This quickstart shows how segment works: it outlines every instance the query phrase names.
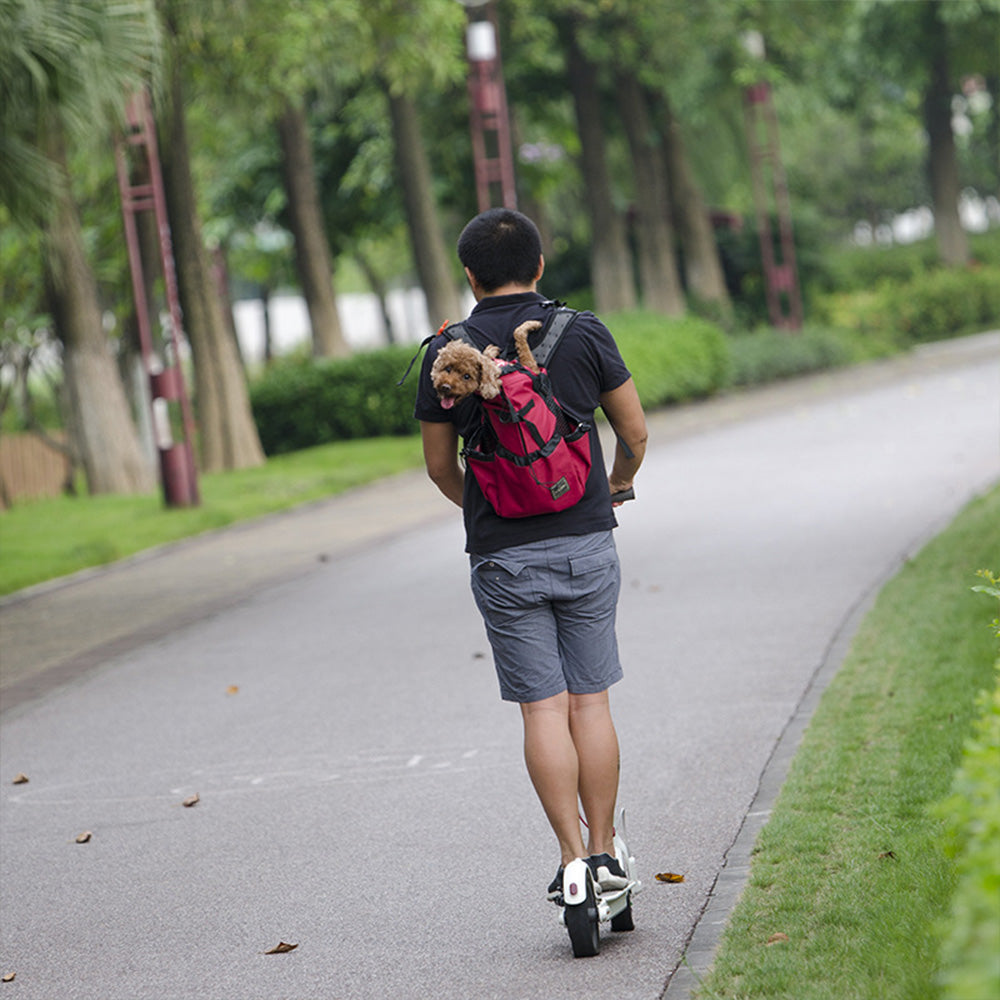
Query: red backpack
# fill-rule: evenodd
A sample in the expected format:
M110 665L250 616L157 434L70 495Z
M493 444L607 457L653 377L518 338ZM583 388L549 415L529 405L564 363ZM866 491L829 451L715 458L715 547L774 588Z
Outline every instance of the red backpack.
M496 398L481 401L480 426L466 439L461 453L486 498L500 517L516 518L563 511L583 498L591 466L590 425L576 421L556 401L545 365L562 336L579 314L575 310L556 306L537 346L531 348L541 372L535 374L515 360L503 359L500 373L502 390ZM449 339L461 339L477 347L464 323L456 323L440 331Z

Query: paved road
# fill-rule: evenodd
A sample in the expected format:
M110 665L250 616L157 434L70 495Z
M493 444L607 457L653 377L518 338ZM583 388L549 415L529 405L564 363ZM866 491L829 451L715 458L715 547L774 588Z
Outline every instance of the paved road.
M777 766L868 594L972 496L999 478L1000 335L987 335L897 361L657 416L638 501L622 509L618 537L625 578L619 626L627 679L613 692L623 751L623 796L647 889L636 899L636 932L605 937L600 958L576 962L542 892L557 859L520 761L518 713L498 700L481 626L469 596L458 520L420 476L410 476L310 509L199 540L0 605L2 673L2 970L18 973L11 996L49 1000L308 1000L576 998L589 992L646 1000L661 997L694 930L694 961L703 961L738 883L747 834L763 819ZM685 873L685 883L668 887L648 877L662 869ZM281 940L300 946L289 954L263 955ZM688 989L680 973L666 990L672 1000Z

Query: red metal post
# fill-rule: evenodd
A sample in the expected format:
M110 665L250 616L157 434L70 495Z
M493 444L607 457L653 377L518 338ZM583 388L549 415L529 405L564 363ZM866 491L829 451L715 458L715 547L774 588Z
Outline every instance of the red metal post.
M789 195L778 144L778 124L768 83L762 82L746 88L744 105L751 171L769 315L775 328L799 331L802 325L802 304L796 265ZM772 207L777 218L779 230L777 243L772 232L771 219Z
M127 133L116 142L117 177L122 200L124 224L143 360L150 382L153 429L160 460L160 469L165 502L169 506L194 506L200 503L192 445L195 435L194 419L180 366L181 310L155 131L148 92L142 90L129 99L126 110ZM155 350L144 281L144 266L135 216L144 211L153 211L157 226L160 260L170 321L169 341L170 358L160 361ZM179 405L183 440L174 442L169 403ZM134 148L137 161L133 177L126 147Z
M468 4L467 51L469 64L468 85L470 105L470 126L479 210L483 211L498 204L516 210L517 201L508 109L500 56L496 17L493 4L489 3L478 9L484 13L476 14Z

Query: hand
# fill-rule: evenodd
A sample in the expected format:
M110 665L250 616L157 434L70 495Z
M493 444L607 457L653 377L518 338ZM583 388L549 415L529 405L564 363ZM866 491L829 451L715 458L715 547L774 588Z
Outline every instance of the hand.
M626 483L622 480L609 477L609 487L612 498L612 506L616 508L619 507L626 501L634 498L634 490L631 481ZM620 499L614 500L617 495Z

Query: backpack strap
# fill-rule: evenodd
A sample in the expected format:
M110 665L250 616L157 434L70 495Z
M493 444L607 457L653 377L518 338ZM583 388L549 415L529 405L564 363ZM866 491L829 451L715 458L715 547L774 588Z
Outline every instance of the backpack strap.
M552 315L543 327L541 339L536 344L531 346L532 353L539 367L546 367L562 336L578 316L579 312L568 307L557 300L551 300L544 303L546 307L552 308ZM421 352L438 336L443 336L450 340L462 340L477 347L464 320L451 324L445 324L434 334L423 340L401 379L397 383L397 387L401 387L408 376Z
M415 363L425 348L438 336L443 334L449 337L449 339L455 339L460 335L457 333L448 332L460 327L463 332L465 330L464 323L460 323L448 325L447 320L436 333L425 338L420 344L415 355L414 355L401 379L396 383L397 387L401 387L410 373Z
M541 367L547 367L548 362L559 343L562 336L579 315L579 312L558 303L553 303L553 313L547 325L543 328L541 340L531 348L536 362Z
M548 362L566 331L579 315L578 311L567 307L557 300L549 300L543 304L552 310L551 315L542 327L540 339L534 344L530 344L533 356L539 367L546 367ZM462 340L477 347L464 320L444 327L438 333L451 340Z

